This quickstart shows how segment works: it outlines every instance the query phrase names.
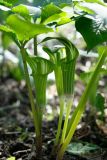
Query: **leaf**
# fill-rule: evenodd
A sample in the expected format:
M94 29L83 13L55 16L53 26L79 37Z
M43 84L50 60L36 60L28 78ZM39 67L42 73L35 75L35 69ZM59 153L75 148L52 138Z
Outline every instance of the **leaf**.
M0 10L8 12L6 11L10 11L10 8L6 7L7 6L0 5Z
M7 1L1 0L0 0L0 4L7 7L11 7L12 5L12 4L5 2Z
M25 16L23 17L28 16L29 18L29 11L25 6L21 4L21 5L16 6L12 8L12 11L21 15L21 16Z
M86 4L84 7L84 3L77 3L75 6L75 7L83 12L83 11L88 13L89 14L94 14L95 13L92 9L88 8L87 3Z
M67 149L67 152L75 155L80 155L84 157L87 157L88 154L88 157L90 153L91 155L91 152L95 152L100 150L100 147L94 144L89 143L85 142L87 143L83 142L83 143L78 142L80 143L76 142L72 142L71 145L70 143Z
M52 16L48 18L44 21L44 24L47 24L55 22L57 23L57 26L65 24L71 22L71 20L68 16L67 13L63 12L62 13L56 14L55 14Z
M98 15L99 17L104 18L105 17L106 18L107 17L107 14L106 11L107 11L107 5L104 6L105 5L97 4L97 3L85 3L85 2L79 3L80 6L84 8L84 7L87 8L88 10L86 10L86 12L88 12L88 10L91 11L91 12L89 12L89 14L94 14L94 16ZM85 11L85 10L84 10ZM92 12L92 13L91 12Z
M4 32L5 33L12 39L13 39L13 40L20 48L20 45L13 30L12 30L6 26L2 25L0 25L0 31Z
M17 0L3 0L3 1L8 3L13 4L19 1Z
M105 4L103 0L93 0L95 1L91 0L83 0L86 2L97 3L102 5L106 5Z
M17 158L13 157L9 157L11 158L7 158L7 160L15 160Z
M30 17L32 15L40 16L41 12L41 9L36 7L25 5L19 4L21 5L16 6L12 8L12 11L21 15L22 16L26 17Z
M48 18L56 14L58 14L62 12L62 10L58 7L53 4L50 4L42 8L41 18L41 22L43 22Z
M6 32L12 33L13 31L9 28L7 26L1 25L0 26L0 30Z
M78 32L80 32L87 44L88 50L88 51L95 47L97 45L107 41L107 27L105 23L104 19L98 18L94 19L96 18L81 17L77 19L75 25Z
M10 29L12 29L15 33L16 34L18 39L21 41L28 40L32 38L36 35L44 33L52 32L53 31L52 29L45 26L46 25L38 24L34 24L28 21L27 21L16 15L10 15L7 19L7 24L9 25Z

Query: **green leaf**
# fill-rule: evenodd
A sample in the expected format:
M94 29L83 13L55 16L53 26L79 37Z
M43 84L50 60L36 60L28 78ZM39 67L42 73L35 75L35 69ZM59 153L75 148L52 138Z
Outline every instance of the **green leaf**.
M11 30L12 29L14 31L17 36L17 38L21 41L29 40L30 39L36 36L37 35L44 33L52 32L53 31L52 29L45 26L46 25L38 24L34 24L28 21L27 21L16 15L12 15L7 18L7 23Z
M4 32L6 34L12 39L13 39L13 40L20 48L20 45L13 30L6 26L2 25L0 25L0 31Z
M51 16L55 15L53 14L58 14L62 12L61 9L53 4L50 4L42 8L41 19L42 22Z
M80 32L87 44L88 50L90 50L96 46L97 45L107 41L107 29L104 19L98 18L94 19L96 18L81 17L77 19L75 25L78 32Z
M102 5L106 5L105 4L103 0L93 0L95 1L91 0L83 0L86 2L97 3Z
M5 32L12 33L14 32L9 28L7 27L8 26L0 25L0 30Z
M83 4L85 3L77 3L75 6L75 7L83 12L83 11L88 13L89 14L94 14L95 13L92 9L88 8L87 3L86 3L85 7Z
M41 12L41 9L36 7L24 5L21 4L12 8L12 11L19 14L24 17L28 17L28 18L33 15L40 16Z
M7 7L11 7L13 5L3 0L0 0L0 4Z
M44 24L47 24L55 22L57 23L57 26L65 24L71 22L71 20L68 16L67 13L63 12L62 13L56 14L53 15L48 18L44 21Z
M73 142L70 144L69 145L67 149L67 152L75 155L79 155L85 157L88 155L88 157L90 153L91 155L91 152L95 152L100 150L100 147L94 144L88 143L83 142L85 143L79 143L81 142L77 143L79 142Z
M7 158L7 160L15 160L17 158L13 157L9 157L11 158Z
M12 4L16 3L18 0L2 0L5 2Z
M23 17L28 16L29 18L29 11L25 6L21 4L21 5L16 6L12 8L12 11L21 15L21 16L25 16Z
M0 10L8 12L6 11L10 11L10 8L6 7L7 6L0 5Z

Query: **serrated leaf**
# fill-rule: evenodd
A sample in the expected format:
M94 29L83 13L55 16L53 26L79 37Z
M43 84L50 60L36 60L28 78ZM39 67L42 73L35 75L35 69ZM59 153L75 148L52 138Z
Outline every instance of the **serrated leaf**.
M96 46L97 45L107 41L107 27L105 23L104 19L98 18L94 19L96 18L81 17L77 19L75 25L78 32L80 32L87 44L88 50L90 50Z
M10 28L14 31L17 36L17 38L21 41L28 40L32 38L36 35L44 33L52 32L53 31L52 29L45 26L46 25L38 24L34 24L25 20L20 17L16 15L12 15L7 18L7 23Z

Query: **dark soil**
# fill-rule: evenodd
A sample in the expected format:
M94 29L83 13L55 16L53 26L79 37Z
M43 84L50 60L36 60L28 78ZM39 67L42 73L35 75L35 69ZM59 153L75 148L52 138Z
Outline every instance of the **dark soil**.
M9 157L12 156L16 157L17 160L37 160L35 145L35 136L33 123L32 121L28 98L28 93L24 82L19 83L12 79L8 78L1 78L0 83L0 160L5 160ZM95 121L95 117L91 116L91 119L88 114L87 116L88 113L86 113L84 118L83 118L81 123L84 124L81 128L76 131L73 141L78 141L76 140L83 141L93 143L99 145L102 149L100 153L97 153L88 157L89 158L84 158L80 156L76 156L69 154L66 151L64 158L64 160L84 160L88 159L93 160L107 160L107 135L102 132L97 126ZM56 116L52 121L43 121L43 151L42 160L48 160L50 159L50 155L57 127L58 119ZM86 123L87 121L88 119L88 124Z

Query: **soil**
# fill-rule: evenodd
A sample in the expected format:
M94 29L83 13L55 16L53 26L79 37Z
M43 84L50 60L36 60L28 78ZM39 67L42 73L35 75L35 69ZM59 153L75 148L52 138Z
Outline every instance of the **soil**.
M5 160L9 157L14 156L18 160L37 160L35 145L35 137L34 128L31 116L30 105L28 99L28 94L25 83L24 81L18 82L14 80L10 77L5 77L7 78L1 78L0 81L0 160ZM102 148L101 152L100 153L92 154L88 157L83 158L82 156L76 156L71 154L65 153L64 160L107 160L107 134L106 134L100 129L96 123L95 118L92 114L90 117L89 112L86 112L81 122L82 126L81 128L76 131L74 136L73 141L81 141L88 142L96 144ZM57 127L58 120L57 116L53 118L55 119L48 121L47 122L46 117L43 122L43 147L42 160L48 160L50 159L50 155Z

